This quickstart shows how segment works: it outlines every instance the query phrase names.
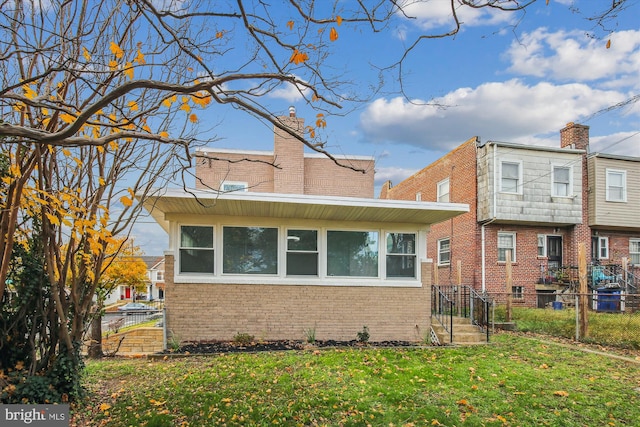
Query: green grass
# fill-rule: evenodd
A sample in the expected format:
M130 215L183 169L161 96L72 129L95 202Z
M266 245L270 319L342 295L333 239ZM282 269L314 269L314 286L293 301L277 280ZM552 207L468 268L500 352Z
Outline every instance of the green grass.
M233 354L154 361L143 359L114 359L88 362L85 383L91 393L89 400L73 410L77 419L87 425L122 426L137 425L156 426L272 426L276 425L297 426L421 426L430 425L453 426L607 426L637 425L640 415L640 365L518 336L500 334L495 336L491 345L460 348L450 347L429 347L413 349L342 349L245 354Z
M640 349L640 311L631 314L627 313L609 313L588 311L588 335L580 339L584 342L633 349ZM514 307L512 313L512 319L516 324L518 331L531 332L573 339L576 335L576 314L575 307L561 310L526 308ZM495 315L497 321L505 319L505 306L496 307Z

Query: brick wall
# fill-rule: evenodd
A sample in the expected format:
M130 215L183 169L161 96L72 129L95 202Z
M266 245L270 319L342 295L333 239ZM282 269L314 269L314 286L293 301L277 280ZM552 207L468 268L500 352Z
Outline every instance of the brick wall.
M465 203L469 205L469 212L441 223L432 225L427 237L427 256L437 262L438 257L437 248L437 240L444 238L449 238L451 243L451 265L438 267L438 277L440 284L457 284L457 262L462 261L462 283L470 285L480 284L480 271L476 266L480 265L479 252L479 231L477 227L476 198L477 187L476 170L476 137L470 139L438 160L397 185L386 189L381 193L380 198L407 200L415 200L419 192L421 201L437 201L437 184L448 177L450 184L450 202L457 203Z
M315 328L317 340L353 340L365 324L369 329L371 341L396 340L421 341L427 336L430 325L430 263L422 263L423 286L419 288L356 286L302 286L266 285L202 284L173 284L173 277L168 281L165 300L167 329L179 341L220 340L232 340L237 333L248 333L259 339L271 340L278 339L305 340L304 329ZM167 254L167 272L173 272L173 257Z
M374 160L346 159L339 159L340 162L348 166L352 166L355 170L337 165L331 160L323 156L324 157L309 157L305 158L305 172L304 193L309 194L352 197L374 198Z

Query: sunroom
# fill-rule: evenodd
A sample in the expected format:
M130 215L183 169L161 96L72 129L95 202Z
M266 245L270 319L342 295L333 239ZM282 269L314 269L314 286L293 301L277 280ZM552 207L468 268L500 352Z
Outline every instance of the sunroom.
M166 288L167 326L183 340L227 340L239 331L271 339L294 339L300 336L301 325L318 325L318 335L332 339L344 339L366 323L371 326L372 336L386 339L412 335L428 323L428 287L431 271L426 267L426 235L430 225L469 211L468 205L460 204L265 193L235 192L222 194L206 191L168 190L145 201L145 206L156 220L169 234L169 247L166 253Z

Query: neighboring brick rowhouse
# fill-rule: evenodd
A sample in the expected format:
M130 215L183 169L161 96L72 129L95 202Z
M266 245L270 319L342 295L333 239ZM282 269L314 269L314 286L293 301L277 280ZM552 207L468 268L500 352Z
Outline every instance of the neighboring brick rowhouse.
M589 126L577 124L570 122L560 132L560 144L561 148L571 148L588 150L589 142Z
M473 284L480 283L480 271L476 267L480 261L477 257L479 238L479 231L476 227L477 223L477 212L476 145L479 138L473 137L444 156L394 187L384 186L379 198L402 200L416 200L418 194L421 201L437 201L437 184L448 178L450 182L449 202L469 204L469 212L444 222L432 225L427 237L427 256L437 262L438 258L437 247L438 240L447 237L451 242L451 264L438 267L438 277L440 284L457 284L457 262L461 260L462 268L462 283L467 284Z
M178 341L221 340L231 340L239 333L247 333L264 340L288 339L305 340L305 330L315 328L317 340L353 340L365 325L369 328L371 341L395 340L421 341L428 337L430 324L431 284L431 263L422 263L423 287L409 288L362 286L314 286L203 284L173 284L173 278L167 282L167 331ZM172 271L173 261L172 256L167 256L167 271Z

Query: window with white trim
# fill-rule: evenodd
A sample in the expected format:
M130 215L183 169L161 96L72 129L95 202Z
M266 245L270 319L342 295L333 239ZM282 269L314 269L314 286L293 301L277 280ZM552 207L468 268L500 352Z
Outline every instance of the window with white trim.
M552 196L559 197L568 197L572 196L572 176L570 167L562 166L553 166L552 177L553 183L552 192Z
M450 240L451 239L447 238L437 240L438 256L438 265L450 265L451 255Z
M608 237L598 237L598 259L608 259L609 257L609 241Z
M640 239L630 239L629 244L630 263L636 265L640 265Z
M318 230L289 229L287 232L286 275L291 276L295 275L310 276L318 276L318 263L319 259L318 246Z
M440 181L437 185L437 202L441 202L446 203L450 201L450 182L449 178L445 178L447 179Z
M546 244L547 240L546 235L538 235L537 238L537 245L538 249L537 254L538 257L546 257L547 255L547 248Z
M506 254L509 253L511 254L511 261L514 262L516 261L516 233L508 232L499 232L497 237L498 241L498 262L506 262Z
M401 278L416 278L416 234L412 233L387 233L386 242L386 277Z
M248 191L248 183L246 182L232 181L223 181L219 189L223 192L229 192L240 191L244 192Z
M606 169L606 201L611 202L626 202L626 171L620 170Z
M336 231L332 230L327 232L327 276L362 277L378 277L379 232L375 231Z
M182 225L180 229L179 266L180 273L205 273L214 274L214 230L212 226L192 226Z
M522 166L521 162L511 161L502 161L500 164L500 192L509 193L521 194L522 190Z
M522 286L512 286L512 295L513 299L515 299L519 300L524 299L524 287Z
M223 227L223 252L222 256L223 268L223 273L232 274L268 274L272 275L278 273L278 228L229 226Z

